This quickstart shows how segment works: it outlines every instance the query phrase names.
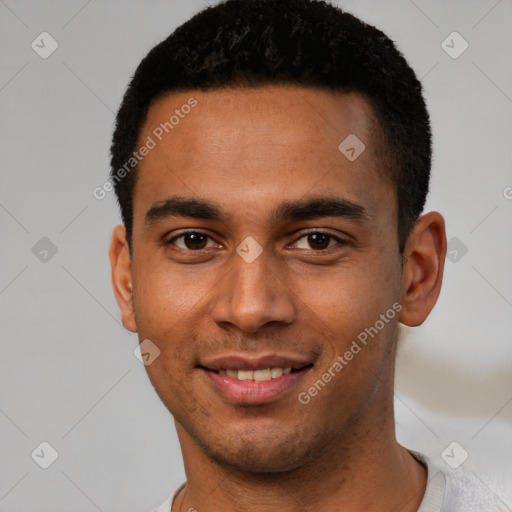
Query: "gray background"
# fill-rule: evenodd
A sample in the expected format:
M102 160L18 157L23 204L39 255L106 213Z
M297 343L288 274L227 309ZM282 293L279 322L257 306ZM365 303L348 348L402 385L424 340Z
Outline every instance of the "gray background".
M185 478L172 418L155 394L142 365L132 354L138 338L123 329L111 288L107 253L111 229L120 220L113 193L100 202L91 193L107 179L110 140L115 112L132 72L149 49L207 3L200 0L146 1L56 1L0 0L0 125L1 157L0 217L1 227L0 286L1 334L0 371L0 511L112 511L127 512L146 511L160 504ZM512 490L506 483L512 481L512 273L511 269L512 143L511 0L449 1L400 0L386 1L339 1L342 6L387 32L396 42L423 81L433 124L435 151L432 188L427 209L437 209L445 214L452 261L447 261L444 287L438 304L424 327L404 330L397 371L397 432L405 446L423 451L448 471L452 471L440 454L455 440L455 458L470 454L463 466L512 508ZM60 46L48 59L42 59L30 46L43 30L49 32ZM56 461L45 471L30 456L43 440L59 452ZM470 44L467 50L455 60L440 45L455 30ZM451 39L452 52L461 49L461 39ZM49 238L58 252L41 253L48 245Z

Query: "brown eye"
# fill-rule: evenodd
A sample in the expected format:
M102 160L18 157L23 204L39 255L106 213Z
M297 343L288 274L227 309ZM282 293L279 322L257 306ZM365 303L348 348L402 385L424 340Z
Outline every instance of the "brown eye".
M329 236L322 233L309 234L307 239L309 244L311 248L316 249L324 249L329 246L330 238Z
M188 250L200 250L206 247L210 238L208 235L202 233L196 232L192 232L188 233L185 233L174 238L170 240L169 244L174 244L181 249Z
M296 243L296 247L300 249L313 250L322 250L333 247L337 244L341 246L346 245L345 241L333 235L327 233L319 232L315 232L304 235L298 239Z

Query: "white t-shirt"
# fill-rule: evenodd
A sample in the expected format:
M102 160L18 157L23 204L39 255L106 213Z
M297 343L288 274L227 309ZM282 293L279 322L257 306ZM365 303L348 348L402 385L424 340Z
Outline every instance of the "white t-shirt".
M508 507L495 493L497 490L490 489L486 484L461 467L451 472L443 471L422 454L410 451L414 456L426 465L428 473L426 490L418 512L512 512L512 508ZM186 484L184 482L162 505L152 512L170 512L173 501Z

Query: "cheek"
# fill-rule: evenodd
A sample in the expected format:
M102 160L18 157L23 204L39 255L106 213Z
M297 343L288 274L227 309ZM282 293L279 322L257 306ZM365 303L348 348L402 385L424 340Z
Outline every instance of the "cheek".
M207 295L207 290L203 283L184 278L183 273L158 271L135 280L134 305L139 338L141 341L147 339L154 343L160 352L155 361L145 368L157 392L171 391L171 396L167 398L166 402L176 394L180 394L186 379L182 379L187 372L191 372L196 352L196 318L204 314Z
M397 263L385 264L379 257L373 257L360 261L344 262L336 268L325 269L321 267L317 272L306 275L296 273L293 286L295 295L305 303L310 311L329 324L335 324L339 321L345 324L350 323L360 325L372 320L375 321L374 316L385 312L400 295L400 273Z
M187 323L187 320L203 308L215 284L213 275L195 272L190 266L181 268L164 261L152 261L146 260L142 268L134 268L134 302L138 317L137 324L140 332L146 330L151 331L174 328Z
M166 268L153 269L148 261L145 268L153 271L143 273L139 271L134 280L134 301L139 340L149 339L158 348L159 354L150 365L145 367L148 376L158 395L170 410L180 410L183 404L189 404L193 409L194 401L189 400L191 392L189 376L192 372L196 354L196 327L195 317L204 313L204 306L207 294L205 283L186 276L184 272L172 271Z
M346 264L330 270L321 269L314 275L305 276L297 274L293 282L294 295L300 298L299 308L303 313L302 321L304 330L315 333L319 345L328 348L326 365L351 347L353 341L360 339L371 341L372 345L379 348L360 360L362 364L364 359L371 367L373 357L379 358L389 345L396 325L396 313L393 306L400 296L400 277L399 268L394 264L383 265L381 258L376 257L362 263ZM388 313L384 323L379 319ZM375 322L379 333L375 335ZM369 329L373 336L368 335Z

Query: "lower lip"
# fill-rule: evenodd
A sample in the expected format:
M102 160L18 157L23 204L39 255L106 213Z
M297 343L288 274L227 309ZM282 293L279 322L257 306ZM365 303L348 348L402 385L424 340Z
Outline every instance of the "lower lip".
M231 402L241 404L259 404L268 403L277 400L287 393L299 383L312 367L307 367L301 370L264 381L242 380L235 379L218 373L201 368L200 370L214 387L226 399Z

